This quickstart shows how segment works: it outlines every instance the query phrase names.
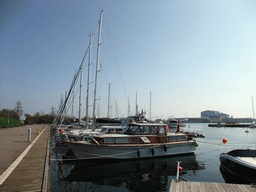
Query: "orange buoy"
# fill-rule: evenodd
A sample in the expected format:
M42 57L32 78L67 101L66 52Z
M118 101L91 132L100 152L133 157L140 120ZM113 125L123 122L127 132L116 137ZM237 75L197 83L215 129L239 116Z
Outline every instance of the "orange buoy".
M180 174L183 170L184 169L180 166L178 167L176 167L176 171L178 168Z
M227 139L225 137L222 141L223 143L227 143Z
M184 170L183 169L180 165L179 167L179 171L180 173Z

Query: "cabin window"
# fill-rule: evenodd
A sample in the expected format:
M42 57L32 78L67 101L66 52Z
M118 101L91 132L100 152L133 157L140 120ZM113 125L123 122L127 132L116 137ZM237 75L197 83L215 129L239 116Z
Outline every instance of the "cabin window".
M164 134L164 127L159 127L159 134Z
M177 136L177 140L186 140L186 136Z
M169 137L169 140L172 141L176 141L176 139L177 141L176 136L173 136Z
M145 131L147 130L145 128L147 127L141 126L137 129L137 133L147 133Z
M107 129L108 128L102 128L100 132L101 133L105 133Z
M104 138L103 142L106 143L115 143L115 138Z
M121 129L117 129L116 128L115 133L118 134L122 133L123 130Z
M131 134L135 133L135 132L138 128L138 126L131 126L124 132L127 134Z
M116 143L130 143L130 138L116 138Z
M155 126L146 126L145 128L145 132L148 133L157 133L157 127Z

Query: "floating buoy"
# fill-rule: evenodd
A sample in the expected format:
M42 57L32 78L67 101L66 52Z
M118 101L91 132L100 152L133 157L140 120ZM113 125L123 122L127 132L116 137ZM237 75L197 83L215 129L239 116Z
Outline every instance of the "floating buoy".
M155 153L155 152L154 148L152 148L151 150L153 157Z
M137 149L137 155L139 159L140 157L140 149Z
M183 169L180 165L179 167L178 170L179 168L179 172L180 174L183 170ZM177 166L176 169L177 171Z
M223 143L227 143L227 139L225 137L222 141Z

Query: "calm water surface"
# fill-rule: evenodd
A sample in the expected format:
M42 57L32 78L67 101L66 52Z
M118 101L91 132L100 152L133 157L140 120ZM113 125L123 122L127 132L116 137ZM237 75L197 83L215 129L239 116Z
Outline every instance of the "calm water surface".
M208 127L208 124L186 124L186 127L182 128L183 130L199 132L204 134L206 138L196 138L199 145L196 150L195 155L152 159L106 164L100 164L93 162L80 162L82 161L62 162L55 159L61 159L63 154L59 153L59 148L54 147L54 141L52 141L51 150L52 150L51 173L51 191L66 191L70 192L75 191L144 191L148 192L153 191L169 191L172 179L176 179L176 171L177 161L181 161L181 166L183 169L181 176L189 181L226 183L219 170L220 163L219 156L222 152L227 152L234 149L241 148L245 148L256 149L256 143L255 141L256 129L250 129L248 134L244 131L248 128L214 128ZM225 144L221 143L224 137L229 141Z

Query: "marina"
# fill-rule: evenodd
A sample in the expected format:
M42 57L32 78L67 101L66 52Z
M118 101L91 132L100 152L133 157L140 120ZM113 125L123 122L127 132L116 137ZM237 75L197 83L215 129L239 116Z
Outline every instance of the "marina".
M102 191L106 190L115 191L170 191L174 180L176 180L177 172L177 162L180 161L180 165L182 169L180 176L188 181L185 185L201 186L202 190L209 189L205 186L216 186L216 188L227 189L225 188L236 189L235 186L239 189L249 188L249 191L256 191L250 184L244 185L238 185L233 180L226 184L225 177L220 170L220 154L224 152L228 152L234 149L241 148L245 149L249 148L252 149L256 148L255 137L256 133L255 129L250 129L250 133L245 133L244 128L209 128L207 123L193 124L193 122L180 130L192 132L200 132L204 134L204 138L197 137L198 146L195 151L194 155L183 155L146 159L138 159L130 161L102 161L104 162L94 161L74 160L73 157L69 159L64 159L65 154L60 152L62 147L54 145L54 141L51 142L51 191L82 191L85 189L89 190ZM195 191L199 191L199 187L191 187ZM223 143L223 138L226 138L227 142ZM236 184L229 186L228 184Z
M164 157L159 157L121 161L117 160L92 161L88 160L79 160L74 156L70 156L71 152L62 151L62 146L57 146L55 138L52 134L50 142L50 155L51 159L50 166L50 171L48 176L47 191L82 191L86 190L91 191L103 191L107 190L112 191L160 191L164 192L171 191L249 191L256 191L256 188L250 183L239 185L237 180L232 180L232 176L227 175L221 171L221 163L220 159L221 153L228 152L237 149L255 149L256 145L254 138L256 134L255 129L251 128L249 133L245 133L243 128L210 128L205 124L190 124L183 128L183 131L204 133L205 138L197 137L198 146L193 154L179 155ZM44 175L45 164L49 163L47 152L47 141L49 137L49 127L48 125L40 135L26 155L13 171L0 186L0 191L12 191L41 190ZM181 181L176 183L177 171L177 162L180 162L181 171L180 174ZM223 143L223 138L226 138L227 142Z
M157 1L146 2L142 1L53 1L48 2L30 1L25 3L9 2L1 3L3 20L3 49L0 53L3 62L1 107L0 120L0 191L21 192L41 191L46 192L93 192L118 191L127 192L216 192L256 192L256 128L253 99L254 66L255 19L253 11L256 7L256 2L229 2ZM251 95L252 107L247 103Z

